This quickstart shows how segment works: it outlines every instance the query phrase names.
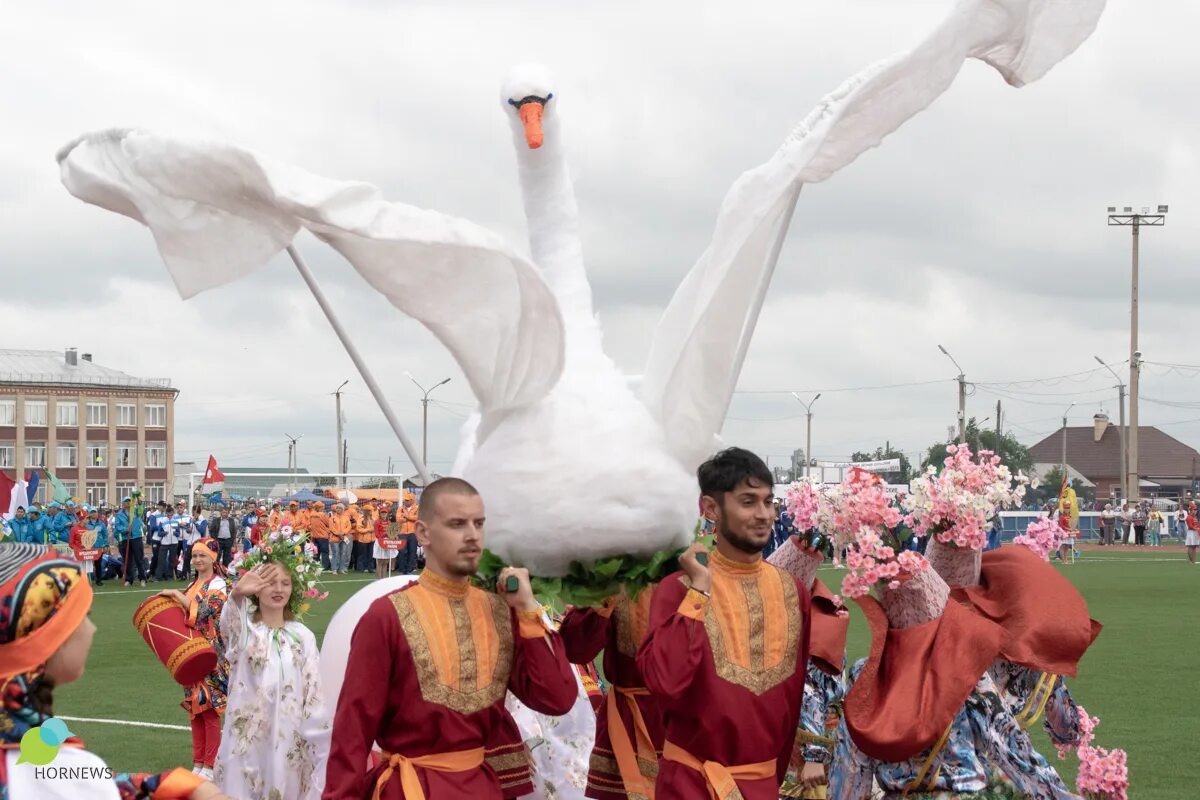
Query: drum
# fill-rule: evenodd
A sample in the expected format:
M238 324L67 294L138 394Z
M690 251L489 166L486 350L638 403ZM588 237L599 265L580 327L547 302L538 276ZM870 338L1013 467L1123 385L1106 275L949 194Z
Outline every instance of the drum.
M216 666L218 657L216 651L206 639L187 625L185 613L175 600L167 597L151 596L138 607L133 618L133 624L177 683L185 687L193 685L204 679Z

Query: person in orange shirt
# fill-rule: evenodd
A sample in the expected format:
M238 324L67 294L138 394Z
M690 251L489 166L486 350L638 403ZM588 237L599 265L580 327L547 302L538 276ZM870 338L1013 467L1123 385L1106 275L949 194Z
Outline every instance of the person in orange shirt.
M267 518L268 529L273 530L283 526L284 513L278 500L273 505L271 510Z
M396 521L399 525L401 545L397 554L396 568L399 574L415 574L417 567L417 557L416 524L419 513L419 507L415 501L415 495L410 492L405 492L403 496L403 504L396 512Z
M299 502L293 500L288 503L287 510L280 518L281 526L291 526L296 533L302 532L307 530L307 512L300 508Z
M356 518L351 562L353 571L366 572L371 571L371 549L374 542L374 527L377 516L373 505L366 503L360 510L359 514Z
M312 501L306 520L307 529L320 557L322 567L327 571L332 569L330 559L330 543L332 531L332 525L330 517L324 513L324 503L320 501Z
M351 539L354 528L354 522L345 505L339 502L333 506L333 512L330 522L330 559L333 574L346 573L348 569Z

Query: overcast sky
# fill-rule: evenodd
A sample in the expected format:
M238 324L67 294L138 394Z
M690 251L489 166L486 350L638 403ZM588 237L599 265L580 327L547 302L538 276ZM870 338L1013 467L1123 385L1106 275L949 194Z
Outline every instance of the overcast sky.
M112 2L49 2L11 7L0 26L0 271L0 347L56 349L77 345L102 364L143 376L170 377L179 390L176 460L218 458L223 467L285 465L286 433L303 435L300 463L314 471L334 469L334 388L349 377L345 407L352 471L383 471L390 455L404 472L408 462L294 268L282 256L250 279L181 302L145 228L75 200L60 185L53 153L83 131L124 125L226 140L330 177L375 182L387 197L465 217L495 229L526 249L511 136L496 99L507 68L531 60L551 67L581 211L585 254L610 354L625 373L641 373L649 335L676 285L707 243L721 197L739 173L762 162L822 96L868 63L912 45L944 14L951 1L560 3L211 2L192 4ZM1141 420L1200 446L1200 371L1160 366L1198 363L1200 202L1200 55L1193 43L1200 5L1113 0L1091 39L1043 80L1016 91L980 62L970 62L948 94L854 164L803 194L723 432L727 441L755 449L779 465L804 439L804 413L788 392L824 392L814 409L814 455L834 459L890 442L912 453L945 436L956 410L955 368L936 348L945 344L973 384L967 412L994 424L996 400L1004 396L1004 424L1030 444L1057 428L1068 402L1075 425L1104 408L1116 419L1115 381L1092 358L1128 359L1129 231L1106 227L1105 206L1171 204L1167 227L1143 232L1141 285L1143 370ZM403 371L428 384L450 376L429 411L429 450L433 469L448 469L473 396L454 363L433 337L391 307L330 251L304 234L298 242L412 436L420 440L420 396Z

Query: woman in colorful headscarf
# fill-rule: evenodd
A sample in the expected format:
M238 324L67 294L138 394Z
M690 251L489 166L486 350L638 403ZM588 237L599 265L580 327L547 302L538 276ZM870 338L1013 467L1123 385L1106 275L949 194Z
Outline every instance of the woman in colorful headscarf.
M224 568L219 562L220 547L215 539L205 538L193 543L191 550L191 567L196 571L196 579L183 591L166 589L158 595L173 598L185 609L188 624L207 639L218 655L217 666L203 681L186 688L182 707L190 714L193 745L193 771L211 780L221 737L221 720L224 714L227 700L229 668L219 624L228 592Z
M114 775L115 784L97 777L109 772L101 758L85 750L82 742L71 734L61 719L53 719L53 688L81 678L96 629L88 617L93 590L76 562L60 559L52 549L36 544L0 544L0 750L0 800L66 800L131 800L135 798L211 800L229 799L203 778L180 768L160 775ZM51 763L59 772L53 783L37 777L39 771Z

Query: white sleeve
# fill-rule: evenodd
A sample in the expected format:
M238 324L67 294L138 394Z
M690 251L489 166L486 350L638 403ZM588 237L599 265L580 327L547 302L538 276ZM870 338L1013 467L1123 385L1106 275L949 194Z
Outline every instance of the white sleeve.
M7 770L7 800L121 800L111 771L99 756L78 748L63 747L50 764L38 768L28 762L17 764L19 750L7 750L4 754ZM55 770L52 780L45 770Z
M231 663L236 661L247 637L247 607L248 599L243 599L239 602L230 596L223 606L219 624L221 636L225 644L227 658Z

